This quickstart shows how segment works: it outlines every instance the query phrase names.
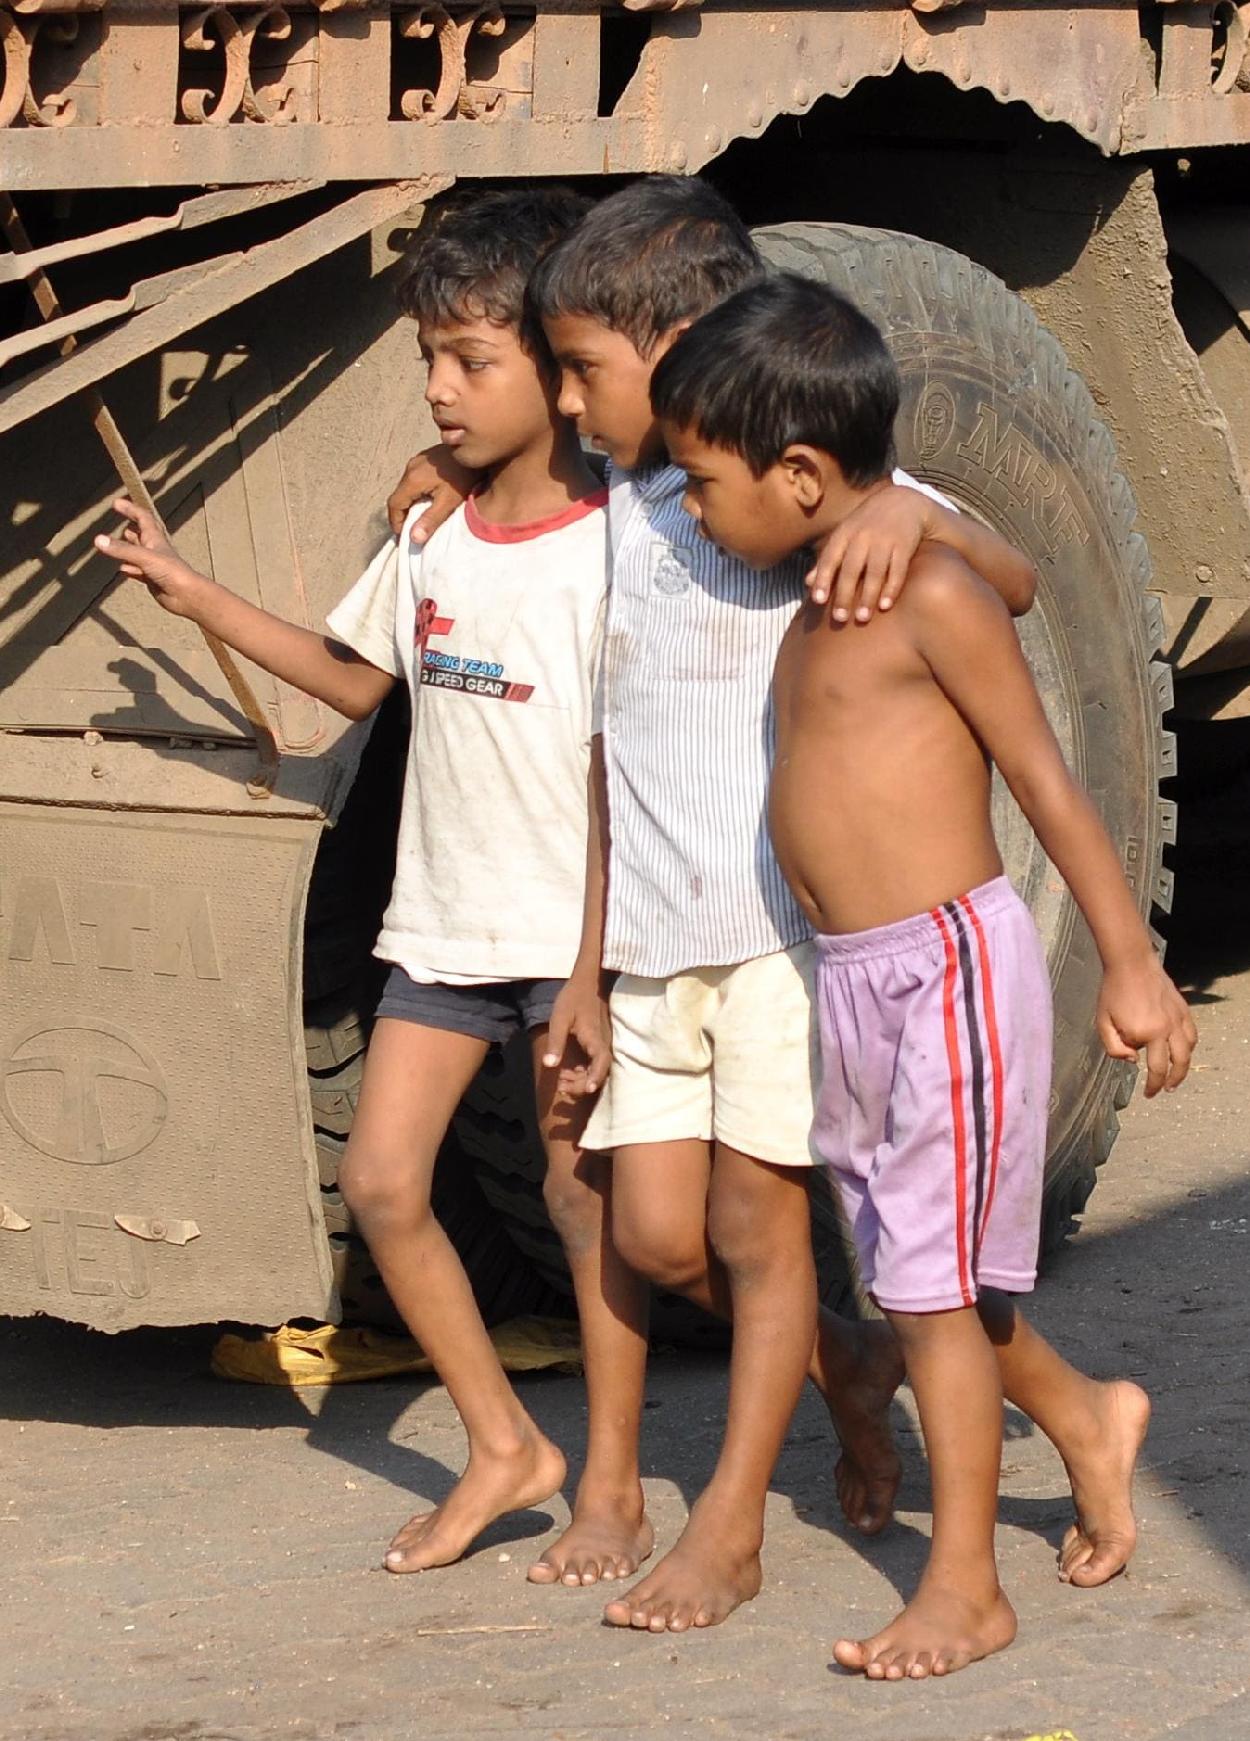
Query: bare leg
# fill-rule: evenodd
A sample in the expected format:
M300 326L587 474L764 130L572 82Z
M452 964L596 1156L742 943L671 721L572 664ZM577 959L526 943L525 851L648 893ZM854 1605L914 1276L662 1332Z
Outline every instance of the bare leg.
M997 1354L1005 1396L1037 1423L1059 1451L1071 1481L1077 1520L1067 1533L1059 1556L1060 1580L1088 1588L1105 1583L1125 1568L1136 1546L1136 1523L1132 1502L1132 1484L1137 1458L1148 1427L1151 1406L1145 1391L1128 1381L1096 1382L1075 1371L1027 1322L1006 1294L984 1289L977 1309Z
M564 1482L565 1464L560 1452L538 1430L509 1385L479 1313L461 1262L430 1209L430 1186L436 1155L455 1107L486 1055L484 1041L385 1017L377 1023L367 1058L359 1104L341 1176L341 1188L398 1310L435 1367L460 1414L469 1438L469 1465L453 1492L432 1512L414 1517L397 1535L383 1562L389 1570L408 1573L454 1562L497 1516L548 1500Z
M879 1680L917 1679L951 1673L1012 1643L1017 1619L998 1583L994 1539L1002 1434L1002 1397L996 1358L974 1308L923 1315L890 1313L904 1351L909 1379L916 1397L932 1473L933 1531L931 1554L916 1594L891 1624L868 1641L838 1640L833 1654L840 1665Z
M589 1109L588 1102L559 1097L556 1071L542 1068L547 1029L534 1033L537 1106L547 1154L546 1204L568 1258L578 1305L588 1400L587 1461L574 1499L572 1524L528 1571L531 1582L580 1586L632 1576L653 1549L654 1534L645 1510L638 1465L638 1450L645 1375L648 1284L625 1264L610 1238L611 1165L605 1157L581 1150L580 1141Z
M713 1480L695 1504L679 1543L638 1586L604 1610L609 1623L657 1632L715 1625L759 1591L764 1509L770 1479L805 1376L814 1338L816 1293L805 1179L794 1171L770 1166L718 1145L708 1202L707 1231L728 1278L734 1326L727 1428ZM630 1151L617 1151L617 1170L630 1171Z
M856 1323L820 1307L808 1373L822 1395L843 1451L836 1470L837 1491L845 1517L865 1535L877 1534L890 1519L902 1469L889 1423L889 1405L903 1377L902 1353L888 1323ZM692 1141L634 1146L618 1151L614 1167L614 1228L630 1244L631 1258L655 1285L681 1294L709 1312L726 1319L733 1317L733 1300L724 1266L706 1242L705 1219L710 1162L707 1143Z

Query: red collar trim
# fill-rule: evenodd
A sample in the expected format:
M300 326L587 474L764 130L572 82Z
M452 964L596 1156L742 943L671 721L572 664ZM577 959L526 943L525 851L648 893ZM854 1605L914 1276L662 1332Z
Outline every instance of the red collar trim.
M503 524L488 522L482 518L474 496L468 497L464 504L465 522L470 533L484 542L503 544L528 541L562 529L594 512L607 506L609 492L604 487L552 516L519 524Z

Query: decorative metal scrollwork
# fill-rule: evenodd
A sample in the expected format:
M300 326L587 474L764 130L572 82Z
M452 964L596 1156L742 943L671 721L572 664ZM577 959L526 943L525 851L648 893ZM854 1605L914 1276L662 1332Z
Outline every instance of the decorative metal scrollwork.
M40 39L63 44L75 42L80 24L75 15L42 15L19 19L7 10L0 10L0 42L4 77L0 92L0 127L10 127L20 116L31 127L65 127L76 118L76 104L70 95L55 92L42 97L36 95L31 71Z
M1215 24L1222 34L1222 45L1217 55L1213 72L1213 90L1220 95L1227 95L1235 90L1250 91L1250 4L1245 0L1220 0L1214 11Z
M182 26L182 46L193 54L213 51L219 45L225 62L219 91L202 87L185 89L180 96L181 117L195 124L226 125L241 115L250 121L285 124L298 118L294 85L284 84L258 89L254 82L253 52L259 41L286 41L293 31L289 14L282 6L269 6L244 14L234 14L222 5L213 5L188 16Z
M400 96L400 113L406 118L433 122L454 117L492 121L498 119L506 106L506 92L473 85L467 74L471 37L500 38L507 28L506 20L498 5L485 4L468 13L454 17L437 2L398 17L399 34L408 40L436 40L440 61L439 75L435 89L406 89Z

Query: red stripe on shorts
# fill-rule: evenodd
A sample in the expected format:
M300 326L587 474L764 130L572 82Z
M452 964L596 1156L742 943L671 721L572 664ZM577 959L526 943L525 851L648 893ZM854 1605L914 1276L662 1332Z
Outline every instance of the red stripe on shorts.
M959 1280L964 1304L971 1307L975 1302L969 1277L966 1232L967 1198L967 1149L962 1070L954 995L958 971L957 955L949 928L940 910L930 912L942 937L945 953L945 970L943 992L943 1016L950 1081L955 1154L955 1192L956 1240Z
M979 1237L983 1241L987 1229L994 1197L1000 1158L1003 1123L1003 1089L1004 1075L992 978L985 935L980 919L968 898L964 896L958 901L970 919L976 935L982 982L982 998L991 1063L994 1103L990 1169Z

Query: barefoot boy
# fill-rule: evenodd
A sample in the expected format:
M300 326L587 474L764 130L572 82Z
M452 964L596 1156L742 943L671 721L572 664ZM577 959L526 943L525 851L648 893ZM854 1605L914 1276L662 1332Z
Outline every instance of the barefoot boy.
M1035 1278L1051 1053L1049 986L1039 936L1004 874L990 823L990 761L995 762L1088 920L1104 966L1098 1030L1112 1057L1147 1052L1147 1095L1182 1081L1196 1037L1187 1008L1159 965L1112 846L1090 801L1069 776L1002 603L949 548L923 544L896 607L861 629L842 628L808 605L783 639L775 676L777 740L769 819L780 865L817 937L817 984L824 1074L812 1139L837 1176L866 1282L901 1342L933 1469L932 1555L914 1599L881 1634L835 1645L837 1661L880 1680L948 1673L1012 1642L1017 1621L996 1577L994 1537L1004 1392L1056 1442L1073 1480L1079 1523L1064 1547L1063 1573L1077 1583L1102 1582L1132 1551L1131 1472L1149 1412L1146 1397L1132 1384L1098 1385L1076 1373L1023 1322L1007 1295L1029 1291ZM668 351L651 383L669 454L687 473L686 507L707 538L768 578L778 564L839 526L888 480L899 391L894 366L877 328L834 291L789 276L747 288L704 318Z
M192 618L258 664L353 718L366 719L397 680L409 684L413 713L395 883L376 952L393 966L377 1014L340 1187L402 1315L451 1393L469 1436L468 1468L449 1498L399 1531L384 1561L392 1572L417 1571L454 1562L496 1516L549 1500L564 1480L565 1460L529 1417L504 1376L456 1253L430 1212L431 1173L450 1118L492 1043L525 1029L533 1042L539 1115L548 1155L547 1203L565 1240L581 1317L592 1418L588 1466L603 1488L630 1478L632 1451L620 1462L616 1373L632 1374L642 1356L640 1287L604 1238L602 1162L579 1149L586 1102L560 1098L556 1071L543 1066L548 1026L582 935L593 683L599 660L606 567L605 495L585 465L572 427L557 414L550 357L523 319L524 284L542 252L580 217L585 202L560 189L493 194L426 219L403 295L428 372L427 400L446 443L482 475L482 488L417 552L407 525L329 617L333 640L273 617L184 565L148 516L124 500L126 538L96 540L170 612Z
M621 973L612 998L614 1065L593 1129L594 1146L613 1150L613 1236L627 1260L653 1281L735 1321L728 1422L720 1461L678 1544L644 1581L605 1611L610 1622L659 1632L718 1623L759 1589L764 1503L774 1464L806 1371L824 1391L843 1449L837 1481L845 1514L868 1534L888 1520L898 1473L886 1412L902 1370L896 1346L880 1325L858 1326L823 1311L817 1332L806 1181L815 1065L810 925L786 887L764 827L772 725L768 694L777 648L802 596L804 561L788 561L760 582L743 564L700 541L681 504L685 478L668 460L648 396L652 370L682 329L764 268L739 218L711 188L694 178L651 177L604 200L538 267L529 294L563 372L559 406L610 460L613 569L604 651L605 750L612 838L604 965ZM869 547L867 599L872 600L901 540L908 558L925 532L948 539L1026 609L1031 598L1031 567L992 533L902 487L870 502L854 524ZM530 1572L537 1581L594 1582L596 1560L577 1524ZM597 996L600 943L597 927L570 984L570 1008L589 1029ZM640 1519L638 1490L626 1505L619 1492L600 1507L599 1526L632 1540ZM636 1444L644 1381L641 1360L621 1438ZM428 464L409 468L406 501L437 485Z

